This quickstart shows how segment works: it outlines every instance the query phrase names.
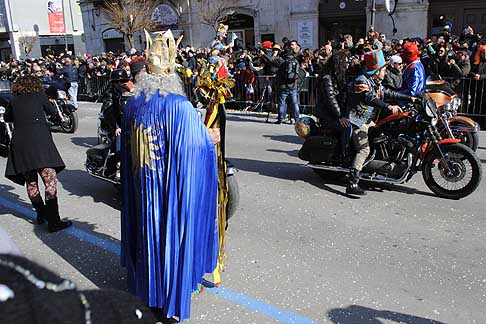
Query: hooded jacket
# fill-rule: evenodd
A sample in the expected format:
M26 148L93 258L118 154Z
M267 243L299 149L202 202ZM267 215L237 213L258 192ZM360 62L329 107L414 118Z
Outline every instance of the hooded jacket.
M408 64L403 73L404 77L402 87L400 90L400 93L411 96L416 96L421 93L425 91L426 80L426 76L425 69L419 58L418 53L418 49L417 45L413 42L409 42L404 44L403 49L402 58L405 63Z

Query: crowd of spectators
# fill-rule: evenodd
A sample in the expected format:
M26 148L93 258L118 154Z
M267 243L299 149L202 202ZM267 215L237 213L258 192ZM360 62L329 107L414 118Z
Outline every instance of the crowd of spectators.
M293 49L300 68L300 76L303 81L307 77L314 77L326 73L327 62L334 52L341 50L348 52L349 64L348 75L351 77L360 73L365 52L371 49L381 49L390 63L388 67L388 75L384 82L390 88L397 89L401 86L403 63L400 57L403 44L408 41L416 42L420 52L420 57L428 76L439 75L444 78L482 80L486 78L486 54L481 56L481 51L486 51L486 41L481 33L475 33L471 26L467 26L460 35L453 35L449 32L450 27L446 25L442 32L429 38L390 39L384 34L370 29L365 37L356 40L350 35L343 35L334 40L330 40L317 49L301 48L297 41L283 38L281 43L265 41L256 46L245 49L236 47L220 49L218 55L226 61L229 75L237 80L236 90L238 99L249 101L256 100L256 81L263 76L276 76L278 69L270 58L280 56L289 46ZM62 72L67 60L72 62L72 66L77 67L77 78L84 80L108 77L111 71L118 68L125 69L129 75L132 64L143 60L143 52L132 49L125 53L103 53L99 55L85 54L76 57L69 52L32 59L18 60L12 59L8 62L0 62L0 79L13 81L18 75L35 74L47 82L63 79ZM191 73L184 73L184 79L189 83L194 82L200 69L206 65L213 51L209 48L196 48L186 46L179 48L177 60L180 69ZM270 94L272 89L268 89Z

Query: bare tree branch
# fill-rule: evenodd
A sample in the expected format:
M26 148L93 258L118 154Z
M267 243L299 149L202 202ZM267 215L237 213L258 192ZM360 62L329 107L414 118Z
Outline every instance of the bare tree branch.
M150 30L155 27L156 24L152 21L152 14L158 4L159 3L153 0L106 0L101 8L103 13L108 17L114 29L121 33L128 38L130 48L134 48L133 36L135 32L141 31L144 29Z
M220 23L224 23L233 9L237 8L236 1L220 0L198 0L199 14L201 23L210 26L216 32Z
M32 50L33 46L37 40L37 36L34 32L33 35L25 35L22 33L20 33L20 37L18 38L19 46L21 47L25 54L26 58L30 56L29 55Z

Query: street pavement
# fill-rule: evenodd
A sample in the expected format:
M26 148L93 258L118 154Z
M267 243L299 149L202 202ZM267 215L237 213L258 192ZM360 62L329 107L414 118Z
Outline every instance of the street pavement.
M208 288L193 300L191 318L187 323L281 323L380 324L395 323L418 324L446 324L486 323L486 221L485 202L486 182L482 182L477 191L465 199L454 201L438 198L429 191L418 173L408 184L396 186L386 185L371 189L365 198L353 199L345 196L345 183L324 181L296 157L302 141L295 134L292 126L267 124L263 115L230 112L227 135L227 156L239 170L240 206L230 223L227 235L227 256L222 288ZM54 134L55 141L68 168L59 175L59 196L62 215L74 221L74 229L49 235L45 226L34 226L29 217L33 216L25 190L4 178L0 178L0 225L10 236L24 255L76 283L81 289L107 288L126 289L125 272L119 265L120 221L120 203L116 190L112 185L91 177L84 170L85 150L97 144L96 131L99 104L80 103L80 128L75 134ZM486 133L482 133L479 154L486 168ZM0 171L4 172L6 160L0 157Z

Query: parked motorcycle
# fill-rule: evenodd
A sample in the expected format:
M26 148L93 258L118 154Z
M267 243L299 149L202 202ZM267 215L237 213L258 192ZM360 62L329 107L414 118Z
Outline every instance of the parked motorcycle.
M8 155L9 146L11 141L12 136L13 126L11 123L5 122L4 118L5 110L6 112L6 107L4 103L0 99L0 156L5 157L9 156Z
M435 102L438 109L440 118L437 127L440 133L443 137L447 137L460 139L461 143L476 151L479 144L479 133L480 129L479 124L470 118L465 116L459 116L458 111L462 104L461 100L450 84L444 80L435 78L427 80L426 87L426 91Z
M2 80L0 83L0 156L7 157L8 155L9 146L11 141L13 129L13 124L5 122L4 117L5 112L9 102L11 94L10 89L10 82Z
M120 188L121 182L116 173L119 158L116 156L112 142L113 139L110 137L107 125L105 123L103 111L101 111L99 115L98 132L99 140L99 144L87 150L85 167L89 175L112 184L118 189ZM226 160L226 171L228 187L228 201L226 207L227 220L234 215L239 203L239 190L236 175L237 169ZM203 121L207 113L205 109L199 109L198 112Z
M377 122L375 127L370 129L369 138L371 153L366 162L360 176L362 180L378 183L402 184L410 180L420 170L426 184L437 196L450 199L461 199L473 193L480 183L482 175L481 163L474 151L462 144L460 139L442 137L438 128L439 118L439 110L429 94L426 94L423 99L404 107L402 113L388 116ZM349 171L351 163L356 153L352 145L349 145L348 159L340 160L335 158L340 135L328 130L316 127L308 118L304 118L296 127L298 134L302 135L303 124L307 125L311 136L308 136L299 153L299 158L309 162L308 166L321 176L326 177Z
M66 91L57 89L56 87L45 85L45 92L50 102L56 110L56 115L46 115L46 119L50 130L54 132L73 133L77 130L79 123L78 115L77 114L76 109L70 102L67 97Z

